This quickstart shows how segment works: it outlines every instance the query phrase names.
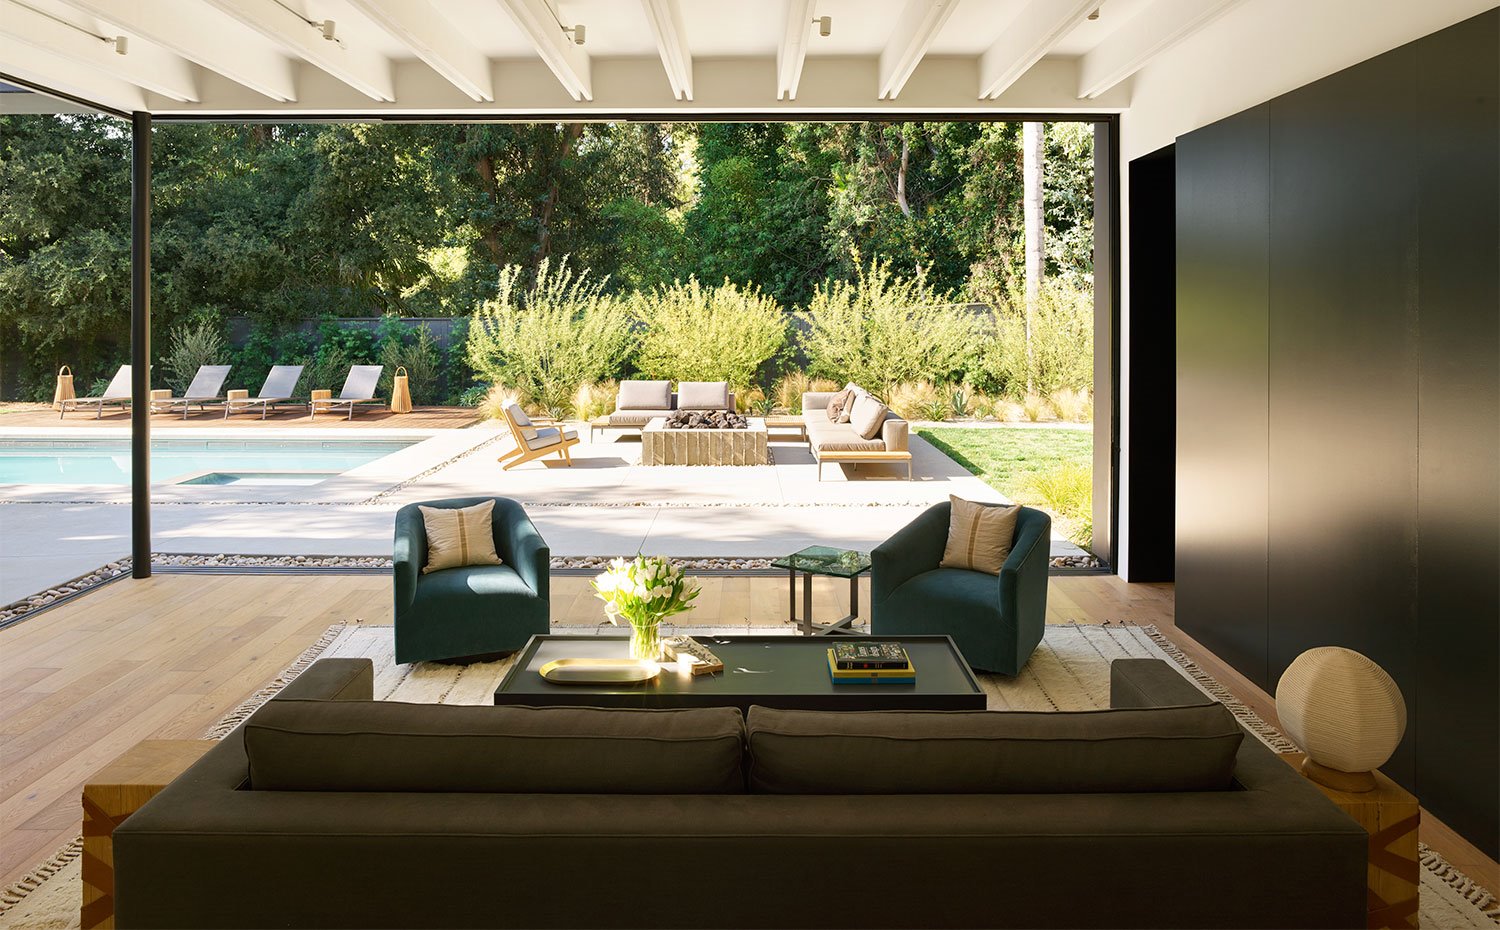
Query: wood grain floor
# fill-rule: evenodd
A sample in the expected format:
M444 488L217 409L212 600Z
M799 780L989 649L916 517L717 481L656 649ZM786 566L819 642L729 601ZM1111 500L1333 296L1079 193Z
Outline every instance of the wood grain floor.
M194 738L291 662L332 624L356 619L375 624L391 623L389 580L383 576L200 574L160 574L146 581L123 580L0 632L0 886L10 882L79 833L79 791L89 776L134 743L147 738ZM1131 621L1156 624L1191 657L1264 717L1276 720L1271 699L1174 627L1172 586L1124 583L1114 576L1064 576L1050 581L1048 622ZM786 624L787 590L784 576L739 575L706 578L692 624ZM1490 889L1500 888L1500 867L1425 812L1422 839ZM593 625L601 615L583 577L554 577L554 624ZM841 617L847 607L848 583L822 579L815 586L814 615L818 620Z

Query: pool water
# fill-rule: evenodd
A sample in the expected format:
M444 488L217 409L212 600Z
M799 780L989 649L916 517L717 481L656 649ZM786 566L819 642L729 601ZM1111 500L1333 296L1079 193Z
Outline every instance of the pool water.
M415 440L205 440L166 439L151 442L151 469L153 484L167 484L209 473L220 476L252 476L256 483L308 484L316 482L379 459L413 445ZM131 457L128 440L32 440L0 439L0 484L85 485L129 485ZM211 479L194 483L224 484L246 479L232 477L228 480Z

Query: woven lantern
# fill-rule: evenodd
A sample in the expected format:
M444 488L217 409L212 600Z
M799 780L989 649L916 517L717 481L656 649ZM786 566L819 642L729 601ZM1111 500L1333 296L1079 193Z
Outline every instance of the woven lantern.
M1315 781L1343 791L1367 791L1376 787L1372 771L1385 763L1401 741L1406 725L1406 710L1402 694L1393 679L1373 661L1358 652L1340 647L1319 647L1303 653L1292 662L1279 681L1274 695L1282 729L1307 752L1302 772Z

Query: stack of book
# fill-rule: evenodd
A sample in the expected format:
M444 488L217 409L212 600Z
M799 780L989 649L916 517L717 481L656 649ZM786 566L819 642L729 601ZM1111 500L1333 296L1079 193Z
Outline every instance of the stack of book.
M903 646L898 642L858 641L840 641L827 650L830 676L834 684L911 684L915 682L915 670Z

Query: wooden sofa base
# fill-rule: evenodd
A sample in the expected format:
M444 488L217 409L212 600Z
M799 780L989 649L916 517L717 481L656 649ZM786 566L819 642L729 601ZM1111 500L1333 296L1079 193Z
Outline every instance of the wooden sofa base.
M908 481L913 480L911 453L907 451L855 451L820 453L814 450L814 454L818 467L818 480L823 481L822 466L825 462L843 464L902 462L906 463Z

